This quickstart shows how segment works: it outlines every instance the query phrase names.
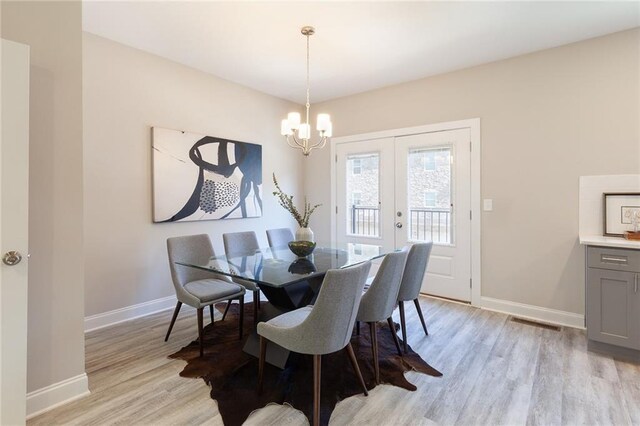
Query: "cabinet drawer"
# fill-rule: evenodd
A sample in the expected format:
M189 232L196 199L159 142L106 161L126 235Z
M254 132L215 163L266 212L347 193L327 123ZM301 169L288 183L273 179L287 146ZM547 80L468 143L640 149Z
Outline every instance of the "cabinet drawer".
M640 272L640 250L619 249L615 248L593 247L588 247L587 264L588 268L595 268L633 272Z

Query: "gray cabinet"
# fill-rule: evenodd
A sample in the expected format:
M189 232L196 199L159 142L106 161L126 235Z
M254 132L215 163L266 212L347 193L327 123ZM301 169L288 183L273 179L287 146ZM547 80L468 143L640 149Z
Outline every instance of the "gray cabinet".
M640 350L640 250L604 248L600 247L587 247L586 321L588 338L594 341Z

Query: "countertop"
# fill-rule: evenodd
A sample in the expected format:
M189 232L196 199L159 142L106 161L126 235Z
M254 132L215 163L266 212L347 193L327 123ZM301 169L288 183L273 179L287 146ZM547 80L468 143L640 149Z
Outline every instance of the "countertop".
M608 247L627 248L632 249L636 249L640 250L640 241L636 241L628 240L622 237L609 237L594 235L587 236L580 236L579 239L581 245L593 246Z

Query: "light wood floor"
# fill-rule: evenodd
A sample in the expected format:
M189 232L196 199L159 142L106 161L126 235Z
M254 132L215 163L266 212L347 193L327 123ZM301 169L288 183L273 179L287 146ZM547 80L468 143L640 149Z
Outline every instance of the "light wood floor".
M376 387L368 397L355 396L339 403L332 415L331 424L440 424L569 425L640 424L640 366L615 360L586 350L586 337L583 331L565 328L560 332L509 321L509 316L430 298L422 298L421 302L431 336L424 336L413 307L408 305L409 342L428 362L445 374L440 379L413 372L407 373L408 379L419 387L415 393L386 385ZM86 334L86 366L92 395L31 419L29 425L73 424L92 425L114 424L141 425L182 424L223 424L216 405L202 380L181 378L178 374L186 363L179 360L171 360L166 357L190 342L197 334L195 312L183 310L169 342L162 342L172 312L168 311ZM307 424L307 418L293 408L272 405L253 413L247 424Z

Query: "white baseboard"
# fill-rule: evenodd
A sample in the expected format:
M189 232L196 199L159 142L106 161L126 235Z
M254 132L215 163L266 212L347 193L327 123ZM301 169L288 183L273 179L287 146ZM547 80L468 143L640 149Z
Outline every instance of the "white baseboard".
M117 324L126 321L145 316L162 311L170 309L175 307L177 300L175 295L170 296L126 307L103 313L85 317L84 322L85 333L91 331Z
M26 403L27 419L29 419L57 407L90 394L87 375L84 373L79 375L28 393L26 399Z
M552 324L571 327L581 329L585 329L584 320L584 315L542 307L504 300L487 297L482 296L480 308L508 314L527 319L535 320Z
M86 317L84 320L84 327L85 333L114 325L120 323L170 309L174 309L177 301L176 296L168 296L168 297L157 299L150 301ZM246 303L253 301L252 293L248 291L244 298ZM222 314L216 312L216 319L221 318ZM186 305L183 305L183 310L192 308Z

